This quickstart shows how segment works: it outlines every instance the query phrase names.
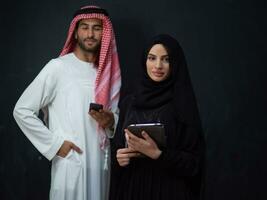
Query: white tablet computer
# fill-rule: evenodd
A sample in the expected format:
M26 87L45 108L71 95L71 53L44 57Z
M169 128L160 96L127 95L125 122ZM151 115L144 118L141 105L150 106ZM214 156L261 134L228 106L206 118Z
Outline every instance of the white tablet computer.
M128 130L135 135L139 137L143 137L142 136L141 132L144 131L156 142L159 147L165 147L166 145L166 138L165 134L164 125L160 123L146 123L142 124L132 124L127 127Z

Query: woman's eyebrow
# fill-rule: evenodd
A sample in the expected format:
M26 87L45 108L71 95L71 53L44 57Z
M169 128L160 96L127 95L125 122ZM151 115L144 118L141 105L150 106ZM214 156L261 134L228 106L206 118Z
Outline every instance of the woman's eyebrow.
M162 55L161 57L168 57L169 55L167 53L166 55Z

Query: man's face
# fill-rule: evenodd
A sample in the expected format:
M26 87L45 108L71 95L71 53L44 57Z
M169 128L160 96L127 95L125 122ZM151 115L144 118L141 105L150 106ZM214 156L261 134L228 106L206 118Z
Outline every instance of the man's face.
M98 19L84 19L79 22L78 27L75 33L75 38L77 39L77 43L81 50L87 52L91 53L95 53L99 50L101 42L102 34L103 31L102 20Z

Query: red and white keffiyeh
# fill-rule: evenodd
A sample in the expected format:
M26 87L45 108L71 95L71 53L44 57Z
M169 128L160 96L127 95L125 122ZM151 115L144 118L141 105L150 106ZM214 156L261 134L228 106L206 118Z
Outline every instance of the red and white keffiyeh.
M104 105L104 108L109 109L113 107L117 107L119 99L119 95L121 83L121 76L119 63L116 45L115 37L111 21L108 16L102 13L94 12L87 13L82 11L84 8L84 10L92 8L93 10L101 8L94 6L81 7L81 14L76 15L71 22L66 42L60 55L60 57L73 51L76 45L76 41L74 38L74 34L76 25L80 20L85 19L94 18L102 20L103 30L100 52L98 61L97 66L97 76L95 82L95 102L99 103ZM103 129L99 128L98 131L100 135L101 139L101 150L105 147L107 143L107 138L105 133Z

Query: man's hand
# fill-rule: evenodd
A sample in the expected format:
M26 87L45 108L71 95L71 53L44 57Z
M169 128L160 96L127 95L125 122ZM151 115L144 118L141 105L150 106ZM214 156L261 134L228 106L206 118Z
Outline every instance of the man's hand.
M99 110L99 112L94 110L89 111L89 113L99 124L102 128L111 128L114 124L114 116L112 112L108 110L102 109L104 110L100 109L102 110Z
M71 149L72 149L79 153L82 153L82 150L77 146L73 143L69 141L64 141L64 142L57 153L58 156L63 157L63 158L67 156Z
M116 155L118 163L119 163L119 165L123 167L128 165L130 162L130 158L135 157L139 157L140 155L141 154L137 152L132 150L133 149L127 148L121 148L123 149L118 149L117 151L117 155Z
M128 145L128 147L149 157L153 159L157 159L161 154L162 153L153 139L144 131L142 133L143 138L140 138L134 135L127 129L125 129L125 134Z

